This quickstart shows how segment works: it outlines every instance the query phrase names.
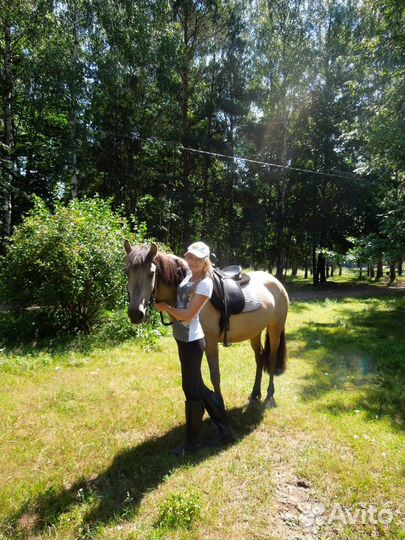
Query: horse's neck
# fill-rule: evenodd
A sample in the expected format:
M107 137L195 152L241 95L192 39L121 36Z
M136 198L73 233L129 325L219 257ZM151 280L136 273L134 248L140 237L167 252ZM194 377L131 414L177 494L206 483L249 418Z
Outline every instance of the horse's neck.
M161 302L163 301L171 305L175 305L177 297L177 287L160 283L157 288L155 296L157 302Z

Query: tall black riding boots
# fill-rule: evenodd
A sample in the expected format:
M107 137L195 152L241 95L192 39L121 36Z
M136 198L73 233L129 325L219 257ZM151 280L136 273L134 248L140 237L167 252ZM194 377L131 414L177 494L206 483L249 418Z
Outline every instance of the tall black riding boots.
M204 412L204 408L202 402L198 400L198 401L187 400L185 403L186 435L186 439L185 443L179 446L174 449L174 454L180 457L186 454L191 454L195 452L200 448L200 444L199 440L202 426L202 421Z
M212 421L218 428L220 435L220 442L223 444L233 443L236 439L228 420L222 396L212 391L208 396L204 396L202 400L205 408Z

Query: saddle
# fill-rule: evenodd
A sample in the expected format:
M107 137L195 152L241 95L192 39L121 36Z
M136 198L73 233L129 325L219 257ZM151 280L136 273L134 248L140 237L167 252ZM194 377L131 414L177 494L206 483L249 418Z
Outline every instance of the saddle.
M231 315L238 314L242 312L245 306L245 298L241 286L246 284L250 281L250 277L246 274L242 274L242 268L238 265L234 265L221 269L214 268L213 277L213 293L210 300L212 304L221 314L219 323L220 327L220 333L224 332L224 346L228 347L232 344L229 331L230 327L230 319Z

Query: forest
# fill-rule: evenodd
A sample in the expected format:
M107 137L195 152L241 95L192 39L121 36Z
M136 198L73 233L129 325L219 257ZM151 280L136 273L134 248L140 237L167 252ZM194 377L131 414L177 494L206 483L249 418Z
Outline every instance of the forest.
M370 277L380 278L389 266L392 280L402 270L405 240L405 4L400 0L1 0L1 77L0 158L1 250L5 251L13 231L33 204L33 194L50 206L96 195L111 202L113 208L131 221L134 230L141 230L179 253L195 238L207 241L220 262L265 268L283 279L287 270L312 272L314 283L322 281L346 261L365 266Z
M0 540L288 539L405 540L405 424L404 347L405 309L403 265L405 250L405 0L0 0ZM231 315L231 347L219 347L222 399L236 440L228 445L212 443L221 426L202 416L202 449L180 459L173 451L190 431L183 396L184 383L178 345L161 321L154 300L160 283L168 289L150 245L181 256L195 239L208 243L219 265L240 264L248 271L265 270L284 282L267 293L256 312ZM272 390L273 377L260 372L269 349L285 355L287 341L287 372L275 380L275 400L260 400ZM150 246L143 266L125 254L124 241ZM284 285L290 301L281 348L274 331L288 302L278 308ZM131 295L138 296L145 313L144 324L131 324ZM205 360L201 368L205 384L218 388ZM236 318L247 333L239 343L234 331ZM252 321L266 321L265 343Z

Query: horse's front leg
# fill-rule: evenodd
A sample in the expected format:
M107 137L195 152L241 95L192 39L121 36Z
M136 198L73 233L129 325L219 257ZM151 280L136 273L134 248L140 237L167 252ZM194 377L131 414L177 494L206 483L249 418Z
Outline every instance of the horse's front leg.
M217 339L211 336L207 335L206 338L206 355L209 367L210 373L210 378L215 392L221 395L220 380L219 358L218 343Z
M263 351L261 341L261 333L256 336L250 340L252 348L255 354L256 366L256 372L255 379L253 387L252 392L249 397L249 401L259 401L261 398L261 386L263 366L264 359L263 358Z

